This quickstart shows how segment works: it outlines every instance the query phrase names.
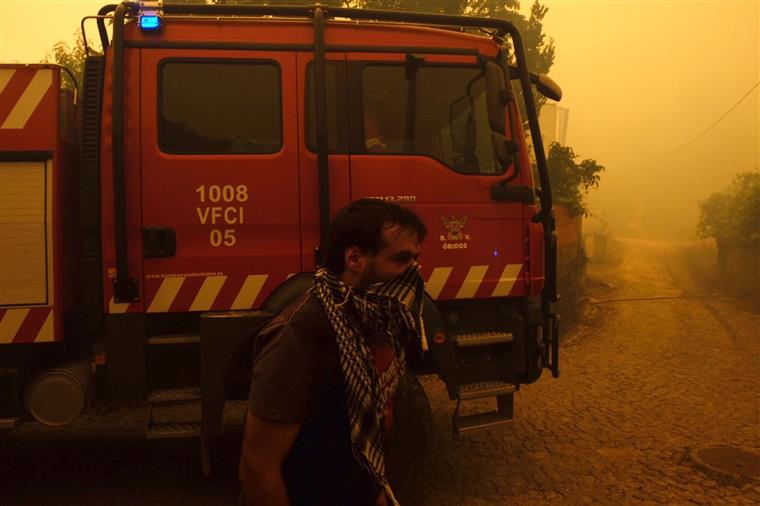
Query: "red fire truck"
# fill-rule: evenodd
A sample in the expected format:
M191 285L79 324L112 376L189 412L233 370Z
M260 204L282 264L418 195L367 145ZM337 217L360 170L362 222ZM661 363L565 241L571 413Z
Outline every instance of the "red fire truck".
M331 213L353 199L372 197L408 205L422 217L431 233L421 252L427 292L424 311L428 350L409 350L415 374L438 374L455 404L454 432L503 423L512 417L514 391L537 380L545 367L558 374L558 323L550 304L556 300L556 244L550 187L531 86L557 101L561 91L549 78L528 72L521 36L511 23L498 19L333 8L171 4L126 2L103 7L94 19L104 53L88 50L79 99L63 89L61 68L50 65L0 65L0 427L11 428L30 418L51 426L69 423L91 404L148 404L147 437L201 436L207 466L210 443L220 432L225 399L244 399L250 379L250 347L256 329L308 288ZM200 402L202 417L194 423L157 424L154 414L166 404ZM495 411L461 416L460 404L487 397L497 399ZM523 101L537 168L532 169L518 101Z

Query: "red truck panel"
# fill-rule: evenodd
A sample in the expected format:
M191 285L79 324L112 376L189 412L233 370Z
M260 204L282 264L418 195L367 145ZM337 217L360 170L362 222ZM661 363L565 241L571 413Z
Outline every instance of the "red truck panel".
M71 122L73 115L70 94L60 91L60 69L53 65L0 65L0 227L0 241L4 246L0 263L0 344L36 343L63 340L63 313L74 304L71 265L75 260L73 221L76 217L75 199L70 194L74 168L73 161L75 151L69 129L61 128L59 121Z

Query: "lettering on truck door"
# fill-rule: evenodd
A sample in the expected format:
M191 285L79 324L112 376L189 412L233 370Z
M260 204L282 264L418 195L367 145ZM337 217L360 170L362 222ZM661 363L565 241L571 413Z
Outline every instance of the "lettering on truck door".
M147 313L250 309L259 306L267 292L301 269L299 227L295 53L284 52L217 51L152 49L143 51L142 145L143 235L145 241L144 294Z

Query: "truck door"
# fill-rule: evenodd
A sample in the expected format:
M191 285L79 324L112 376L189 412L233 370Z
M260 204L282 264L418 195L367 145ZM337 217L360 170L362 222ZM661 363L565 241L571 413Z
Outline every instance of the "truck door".
M525 294L526 230L523 203L492 201L490 188L505 177L507 167L500 166L494 155L487 112L484 70L474 56L453 56L429 54L366 55L348 53L350 90L358 90L358 96L353 96L349 132L359 132L353 137L350 161L352 199L374 197L410 205L424 220L430 232L421 255L429 295L437 299L472 299Z
M267 293L302 267L299 225L296 81L296 54L291 52L144 49L142 59L141 114L144 264L144 298L149 313L242 309L258 307Z

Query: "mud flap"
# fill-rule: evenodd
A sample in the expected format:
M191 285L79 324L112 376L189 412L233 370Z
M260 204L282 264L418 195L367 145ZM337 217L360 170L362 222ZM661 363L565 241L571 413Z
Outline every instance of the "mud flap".
M208 477L213 471L213 459L215 439L222 434L222 419L225 403L225 391L228 375L235 361L250 343L257 332L273 315L265 311L238 311L223 313L205 313L201 316L200 339L201 361L201 457L204 474Z
M393 401L394 413L393 429L385 447L386 466L388 478L395 495L404 503L404 499L415 487L414 479L425 464L433 448L434 428L432 409L426 394L417 377L411 373L401 377L399 386Z
M545 327L549 332L544 332L543 341L543 358L542 360L544 368L550 369L553 377L558 379L559 373L559 369L558 365L559 357L559 317L555 314L551 314L548 322Z

